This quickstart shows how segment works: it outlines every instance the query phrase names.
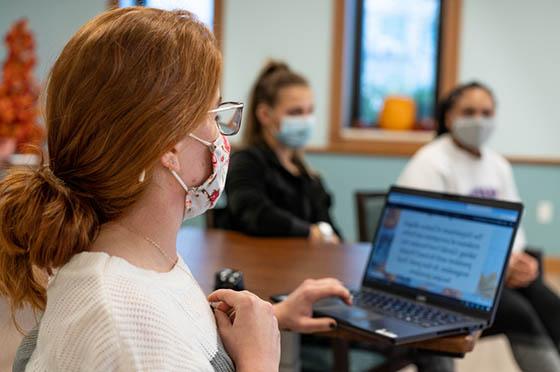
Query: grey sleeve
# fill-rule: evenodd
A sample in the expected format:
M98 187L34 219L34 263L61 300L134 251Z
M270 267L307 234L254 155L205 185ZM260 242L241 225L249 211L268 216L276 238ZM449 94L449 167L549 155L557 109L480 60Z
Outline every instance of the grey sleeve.
M36 347L39 329L39 324L38 324L26 335L25 335L17 350L15 358L12 367L12 372L21 372L25 371L27 365Z

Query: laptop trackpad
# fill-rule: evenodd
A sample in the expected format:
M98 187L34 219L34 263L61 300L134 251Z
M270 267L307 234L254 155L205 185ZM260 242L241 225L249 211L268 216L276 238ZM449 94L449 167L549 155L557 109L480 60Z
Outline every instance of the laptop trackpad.
M354 306L349 306L345 304L340 301L320 301L314 306L314 310L332 317L336 319L344 319L352 321L358 321L367 320L371 321L383 318L383 316Z

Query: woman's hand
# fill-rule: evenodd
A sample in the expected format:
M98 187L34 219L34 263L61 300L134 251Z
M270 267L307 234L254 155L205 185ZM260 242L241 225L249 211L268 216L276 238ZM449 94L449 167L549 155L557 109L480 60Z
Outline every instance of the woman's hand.
M317 224L314 224L310 226L310 230L308 238L312 243L326 243L339 244L340 242L340 238L335 234L328 235L323 234L320 228Z
M516 253L513 253L510 258L508 268L506 275L506 285L511 288L527 287L530 284L537 278L539 273L537 260L533 257L524 252L520 252Z
M220 289L209 295L208 300L213 304L218 330L227 351L235 363L237 371L255 371L259 372L278 371L280 358L280 335L277 321L271 304L262 300L255 295L247 291L237 292L232 290Z
M315 302L323 298L336 296L341 298L346 304L351 305L352 301L350 292L343 285L339 280L332 278L326 278L317 280L311 279L307 279L298 287L282 302L273 307L281 329L294 331L302 333L308 333L329 331L336 327L336 320L329 318L312 318L312 307Z

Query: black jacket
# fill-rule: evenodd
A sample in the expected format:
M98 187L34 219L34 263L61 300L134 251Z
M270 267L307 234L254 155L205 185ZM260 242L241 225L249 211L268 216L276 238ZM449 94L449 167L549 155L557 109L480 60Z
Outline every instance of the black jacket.
M219 226L242 232L250 235L265 236L300 237L308 237L310 225L322 221L330 223L337 234L341 235L333 224L329 211L332 204L331 196L327 193L318 176L309 174L303 165L296 163L300 169L300 176L294 176L283 167L273 151L264 143L235 153L231 158L225 191L227 196L226 218L228 226Z

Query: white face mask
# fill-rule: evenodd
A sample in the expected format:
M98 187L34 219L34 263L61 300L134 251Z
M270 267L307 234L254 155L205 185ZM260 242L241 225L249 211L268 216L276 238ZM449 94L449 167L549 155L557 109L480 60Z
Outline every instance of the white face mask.
M467 117L459 117L452 123L451 131L455 139L462 144L468 147L479 149L486 143L492 134L495 128L495 126L493 118Z
M186 184L174 170L170 169L171 173L186 192L183 221L201 215L209 209L213 208L222 193L224 189L228 170L230 151L230 145L226 137L220 134L218 138L212 143L201 139L191 134L190 136L200 142L209 147L211 154L212 172L208 179L201 185L197 187L188 187Z

